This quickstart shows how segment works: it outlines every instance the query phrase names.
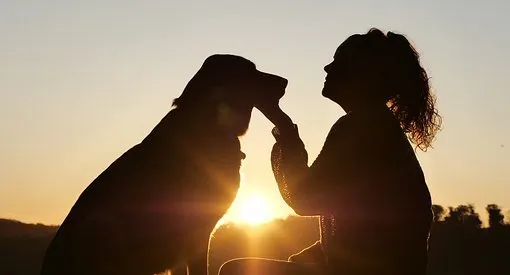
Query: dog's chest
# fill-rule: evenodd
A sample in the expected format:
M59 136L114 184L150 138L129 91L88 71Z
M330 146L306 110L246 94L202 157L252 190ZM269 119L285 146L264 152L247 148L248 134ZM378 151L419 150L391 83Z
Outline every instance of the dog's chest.
M181 161L178 162L176 172L181 175L184 184L183 188L193 193L189 195L203 196L202 193L210 194L217 194L224 190L230 193L232 189L238 190L240 179L239 171L242 161L246 156L240 149L240 144L238 138L232 139L210 136L194 137L193 139L189 139L181 143L178 149Z

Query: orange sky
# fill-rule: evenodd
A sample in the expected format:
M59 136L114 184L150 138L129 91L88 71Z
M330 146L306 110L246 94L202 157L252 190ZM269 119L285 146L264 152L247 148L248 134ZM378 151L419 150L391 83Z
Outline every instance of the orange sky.
M0 115L2 119L0 151L0 216L32 222L60 223L78 196L89 183L114 160L133 145L141 141L169 109L172 99L178 96L206 57L217 52L240 54L254 61L260 69L279 74L289 79L289 86L281 105L297 123L312 160L317 154L331 125L343 113L337 106L320 96L325 74L321 68L330 61L337 46L350 34L364 32L373 26L404 33L416 44L438 96L439 108L444 118L444 129L439 135L434 149L419 155L435 203L448 205L473 202L481 213L487 203L496 203L510 209L510 114L507 78L510 70L510 37L506 35L510 19L505 15L509 5L503 0L487 4L480 2L433 1L403 4L399 1L354 1L348 5L341 1L259 1L252 3L218 1L204 3L175 1L143 2L88 1L80 3L43 3L35 1L10 1L0 4L0 94ZM269 163L269 154L274 141L270 133L271 125L255 110L249 132L241 141L247 157L242 169L246 180L242 195L261 194L279 216L289 212L279 196Z

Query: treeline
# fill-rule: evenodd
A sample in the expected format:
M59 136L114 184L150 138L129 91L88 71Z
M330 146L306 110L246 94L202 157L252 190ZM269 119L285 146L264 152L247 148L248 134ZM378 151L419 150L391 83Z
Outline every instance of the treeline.
M57 226L48 226L40 224L26 224L18 221L5 219L0 219L0 275L34 275L39 274L40 267L45 250L58 228Z
M496 205L488 205L485 209L488 215L488 225L483 228L481 218L472 205L460 205L456 207L445 207L433 205L434 218L429 243L429 275L463 275L480 274L489 275L510 274L510 225L505 222L505 218L500 208ZM278 220L265 224L254 226L228 224L220 226L213 235L210 246L210 274L217 274L218 269L224 262L234 258L245 257L261 257L285 260L290 255L313 243L319 239L319 230L318 219L314 217L298 217L292 216L284 220ZM17 275L37 275L45 249L57 229L55 226L31 225L9 220L0 220L0 274Z
M479 215L475 210L474 206L468 204L455 207L445 207L438 205L433 205L434 219L431 229L429 243L429 260L428 275L489 275L510 274L510 225L505 223L505 218L500 207L494 204L488 205L486 209L488 216L488 227L484 227ZM245 227L227 226L219 227L211 244L210 270L214 275L224 261L234 258L250 256L271 258L285 260L290 255L313 243L319 239L318 219L312 218L291 217L285 220L276 221L266 225L260 226L258 230L250 230Z
M450 207L446 209L438 205L433 205L434 221L431 230L429 244L429 261L428 274L433 275L451 274L468 275L482 274L489 275L510 274L510 224L505 223L505 218L500 207L494 204L489 204L485 209L488 215L488 227L482 227L482 222L473 205L460 205L456 207Z

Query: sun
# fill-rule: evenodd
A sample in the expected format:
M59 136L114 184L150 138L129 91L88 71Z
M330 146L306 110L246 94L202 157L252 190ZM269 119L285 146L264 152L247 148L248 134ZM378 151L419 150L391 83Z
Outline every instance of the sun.
M276 219L284 219L291 215L295 214L293 210L286 204L280 194L279 190L276 185L252 184L247 184L243 173L241 173L241 186L231 206L222 218L218 221L217 226L232 223L256 226L262 224L268 223Z
M271 208L265 197L257 194L243 194L238 196L232 206L224 217L223 222L232 222L251 225L256 225L268 222L272 220L276 217Z
M267 203L261 196L251 195L243 201L241 206L240 213L240 220L246 223L254 225L254 224L258 224L267 222L273 219L271 212Z

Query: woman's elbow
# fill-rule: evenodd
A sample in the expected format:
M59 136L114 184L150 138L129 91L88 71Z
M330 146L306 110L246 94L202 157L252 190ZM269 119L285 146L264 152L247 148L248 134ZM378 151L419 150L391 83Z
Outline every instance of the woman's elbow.
M313 214L313 212L308 209L300 208L293 208L294 212L299 216L314 216L317 214Z
M294 211L297 215L302 216L313 216L320 215L321 211L306 201L293 201L292 203L288 203L289 205Z

